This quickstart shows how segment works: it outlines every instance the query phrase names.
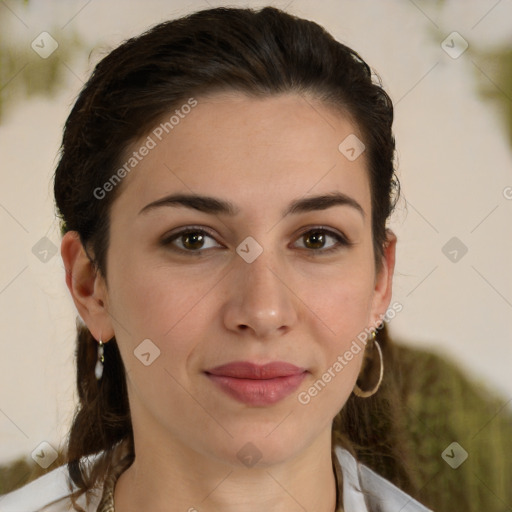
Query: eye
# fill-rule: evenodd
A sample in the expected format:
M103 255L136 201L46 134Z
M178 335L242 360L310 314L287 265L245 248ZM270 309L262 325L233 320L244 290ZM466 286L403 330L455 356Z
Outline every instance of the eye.
M213 236L203 229L192 227L188 227L163 239L160 245L169 246L173 251L191 254L199 256L208 249L219 248L224 247L218 244ZM318 255L335 252L345 247L352 245L344 236L331 230L321 227L316 227L304 232L299 236L299 240L304 240L304 250L315 255Z
M352 245L344 236L333 231L320 227L316 227L301 234L298 240L303 240L305 243L305 248L314 254L322 254L329 253L340 250L343 247ZM328 244L328 240L333 240L335 243Z
M167 246L171 245L173 250L184 252L195 253L200 254L203 250L210 249L214 247L222 247L218 244L216 245L215 239L208 233L202 229L188 228L163 239L161 243L162 245ZM207 243L208 239L212 240L215 244Z

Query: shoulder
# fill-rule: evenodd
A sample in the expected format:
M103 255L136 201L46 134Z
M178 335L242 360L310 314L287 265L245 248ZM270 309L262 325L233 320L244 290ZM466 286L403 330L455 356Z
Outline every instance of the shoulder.
M403 512L431 512L431 511L390 482L359 462L346 450L336 445L335 452L343 472L343 499L346 512L376 510L380 512L395 512L399 510Z
M0 512L68 512L74 510L72 506L70 496L76 488L70 477L66 465L63 465L29 483L21 488L4 495L0 495ZM101 495L101 488L89 493L89 501L87 504L83 495L76 501L87 511L95 511Z

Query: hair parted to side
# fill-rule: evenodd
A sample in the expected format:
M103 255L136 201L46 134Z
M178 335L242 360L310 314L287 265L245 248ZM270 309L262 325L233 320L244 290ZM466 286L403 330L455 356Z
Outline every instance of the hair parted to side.
M54 191L62 233L76 231L95 268L108 281L107 256L111 205L122 190L122 183L99 200L93 192L108 181L123 162L125 154L132 144L148 133L163 116L193 97L200 101L201 95L224 91L242 92L256 98L293 92L318 100L351 117L362 134L371 188L372 228L376 268L380 269L386 238L386 223L400 191L394 171L393 105L390 99L369 67L357 53L337 41L318 24L293 16L271 6L259 10L222 7L200 11L181 18L159 24L138 37L129 39L100 61L79 95L65 125L59 162L55 174ZM85 325L77 325L77 380L79 403L68 438L67 459L71 477L78 487L77 496L90 489L106 475L114 444L124 440L133 454L133 438L124 367L114 338L105 344L105 369L101 382L95 380L96 342ZM336 423L356 452L362 446L366 452L372 453L372 443L378 442L378 450L373 451L376 467L384 460L400 460L393 420L384 388L369 400L350 399ZM410 483L400 464L396 463L380 473L407 488ZM80 457L106 451L87 472L79 463ZM379 340L386 356L387 335L385 328L380 331ZM372 466L372 455L367 455L366 462ZM383 418L376 427L374 421L376 416Z

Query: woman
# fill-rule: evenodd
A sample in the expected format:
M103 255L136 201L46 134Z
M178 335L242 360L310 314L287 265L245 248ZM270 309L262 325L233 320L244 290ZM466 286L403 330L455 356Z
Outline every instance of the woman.
M260 10L216 8L159 25L139 37L127 41L100 62L79 97L67 121L55 181L55 195L63 232L61 251L66 270L66 282L83 322L78 323L77 376L80 404L71 429L67 450L68 463L2 499L2 510L61 510L114 511L306 510L319 512L420 511L428 509L356 460L351 443L365 410L364 402L377 392L383 377L383 358L378 336L390 309L396 238L385 226L393 207L396 184L393 166L392 103L360 57L315 24L270 7ZM344 437L333 440L333 422L344 410Z

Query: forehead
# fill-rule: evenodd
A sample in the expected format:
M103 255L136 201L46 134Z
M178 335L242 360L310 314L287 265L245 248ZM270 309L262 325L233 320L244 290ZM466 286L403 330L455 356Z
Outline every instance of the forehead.
M157 122L151 132L133 145L125 159L145 145L151 148L123 180L121 193L112 208L140 210L145 204L172 192L195 193L238 198L237 204L249 206L263 200L279 208L291 198L337 190L356 197L365 209L369 208L370 194L365 154L354 160L348 159L340 149L340 144L349 137L362 138L356 125L344 114L303 95L289 94L260 98L249 97L240 93L220 93L194 98L195 102L183 103L196 106L182 109L178 106Z

